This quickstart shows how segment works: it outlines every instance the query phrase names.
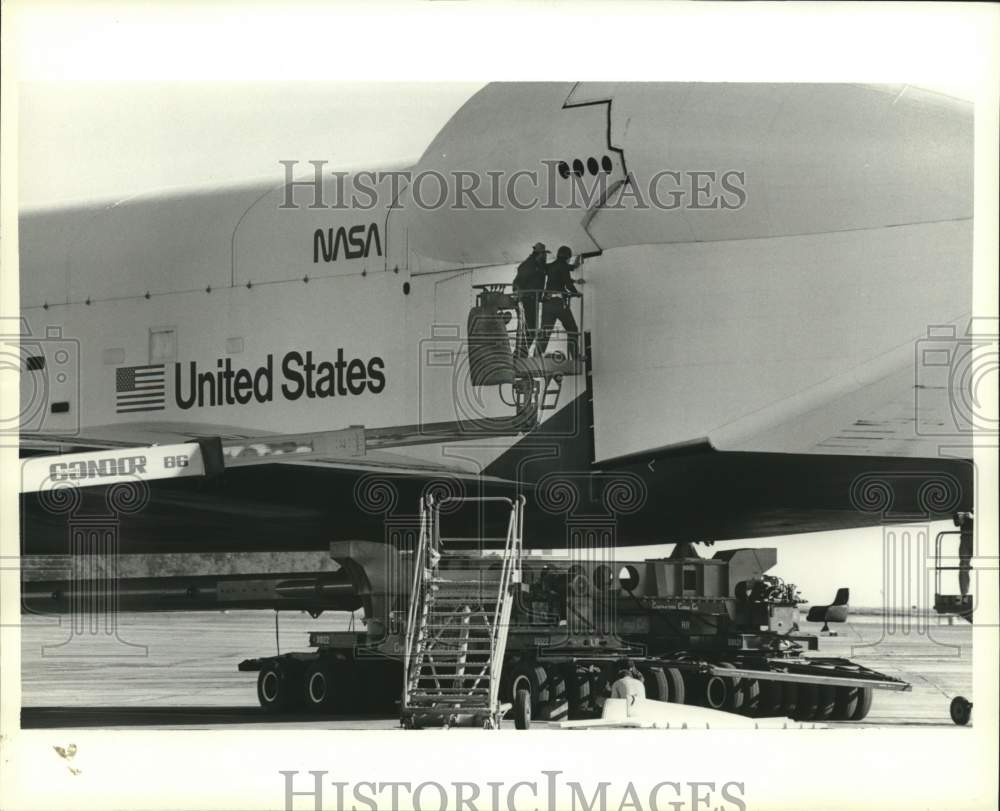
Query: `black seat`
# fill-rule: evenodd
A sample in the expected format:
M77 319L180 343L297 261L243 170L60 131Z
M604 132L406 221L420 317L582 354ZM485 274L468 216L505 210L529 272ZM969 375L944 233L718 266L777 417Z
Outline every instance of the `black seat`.
M824 622L821 632L830 633L828 622L844 623L847 619L849 608L849 588L839 588L832 604L820 606L812 606L807 615L807 622Z

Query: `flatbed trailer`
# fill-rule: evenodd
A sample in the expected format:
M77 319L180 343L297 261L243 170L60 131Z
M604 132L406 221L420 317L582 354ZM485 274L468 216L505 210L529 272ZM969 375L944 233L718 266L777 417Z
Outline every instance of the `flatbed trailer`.
M730 550L703 559L688 545L679 545L669 558L622 562L585 552L561 558L548 555L520 559L516 578L507 584L511 604L501 649L482 644L477 652L496 658L475 682L465 672L477 650L469 640L469 624L452 626L463 634L461 665L437 664L431 676L420 675L422 691L435 684L430 714L407 704L407 685L417 685L407 668L412 665L420 601L401 582L421 583L413 568L425 569L418 551L375 554L366 544L335 544L330 553L352 572L366 612L362 631L312 631L309 651L245 660L238 669L258 672L258 699L266 711L399 713L404 726L419 726L415 719L433 716L445 724L462 720L495 727L499 704L543 721L597 717L623 658L628 658L644 678L648 698L704 706L756 717L783 716L802 721L861 720L870 712L874 690L910 690L910 684L845 659L815 656L819 638L800 632L797 589L766 573L777 560L773 548ZM480 582L482 595L460 598L466 616L497 598L496 585L506 557L481 547L473 552L458 548L437 557L431 582L446 582L451 573L463 583ZM477 692L483 696L472 713L461 702ZM516 707L521 692L527 707Z

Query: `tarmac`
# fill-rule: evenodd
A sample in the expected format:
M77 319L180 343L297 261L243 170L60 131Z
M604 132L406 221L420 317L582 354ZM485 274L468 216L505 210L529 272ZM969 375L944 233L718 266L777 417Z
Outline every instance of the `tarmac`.
M27 728L221 728L236 724L245 727L332 729L399 729L398 717L268 716L261 711L256 700L256 674L237 672L237 664L244 659L276 652L274 614L266 611L120 614L116 627L78 628L72 633L69 617L22 616L22 727ZM834 627L838 636L821 636L818 656L843 656L883 673L908 681L913 690L904 692L877 690L870 715L864 722L841 724L826 722L824 726L926 727L951 726L949 703L958 694L972 701L972 627L958 618L950 625L936 617L903 616L892 619L866 614ZM303 614L281 614L278 639L281 652L308 650L307 633L311 630L342 630L347 627L344 615L324 616L314 620ZM818 633L820 626L802 622L803 632ZM533 727L556 726L533 721Z

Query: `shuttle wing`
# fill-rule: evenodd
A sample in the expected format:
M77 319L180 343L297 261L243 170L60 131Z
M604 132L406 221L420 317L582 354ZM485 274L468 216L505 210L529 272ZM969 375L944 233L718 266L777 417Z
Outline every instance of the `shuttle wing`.
M226 469L262 465L308 464L317 467L356 471L380 471L403 475L430 476L444 474L482 479L481 471L463 467L459 462L449 465L392 452L389 448L435 443L451 438L462 439L485 430L494 436L521 431L516 421L500 420L492 428L454 423L441 423L371 429L359 425L337 430L295 434L267 434L229 433L221 426L149 425L96 429L87 437L36 435L22 438L22 448L28 455L22 462L20 492L41 492L64 486L102 486L131 481L219 475ZM503 481L496 477L485 477L494 482Z

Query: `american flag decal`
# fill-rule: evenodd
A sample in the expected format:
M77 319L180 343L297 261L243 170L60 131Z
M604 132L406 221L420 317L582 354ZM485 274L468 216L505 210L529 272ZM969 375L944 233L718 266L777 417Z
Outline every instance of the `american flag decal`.
M115 389L116 393L116 413L124 413L158 411L165 409L165 368L163 364L145 365L146 366L122 367L116 369Z

